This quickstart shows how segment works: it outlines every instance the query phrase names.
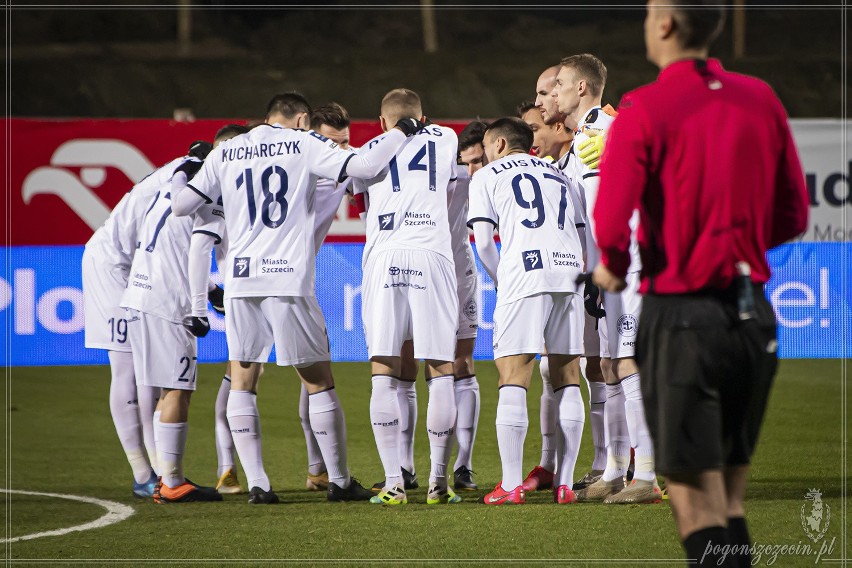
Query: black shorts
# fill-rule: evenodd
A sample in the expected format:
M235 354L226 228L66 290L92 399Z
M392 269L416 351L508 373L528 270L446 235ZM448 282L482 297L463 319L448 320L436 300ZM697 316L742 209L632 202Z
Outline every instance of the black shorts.
M777 368L775 315L760 286L755 288L757 318L744 322L739 321L735 296L729 292L666 296L644 296L637 341L637 358L642 378L642 389L647 421L654 444L657 471L665 475L719 469L723 466L748 464L755 448L771 385Z

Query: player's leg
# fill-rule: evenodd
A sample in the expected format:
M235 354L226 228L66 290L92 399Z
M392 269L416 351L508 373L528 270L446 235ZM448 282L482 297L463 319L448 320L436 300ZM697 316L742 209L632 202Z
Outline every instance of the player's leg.
M547 353L542 353L539 364L539 370L542 381L542 394L540 400L540 426L542 438L542 445L540 461L527 475L523 482L524 490L528 492L553 488L554 476L556 471L558 438L558 398L554 391L550 370L550 361Z
M634 358L638 323L641 312L641 299L638 294L638 273L628 275L628 288L619 294L606 294L604 300L607 310L612 309L613 315L609 329L609 346L613 361L614 373L620 382L625 399L625 413L631 445L635 454L635 468L632 482L617 495L609 497L604 502L612 504L651 503L661 500L661 492L657 483L654 462L654 450L646 419L642 395L639 369Z
M156 448L154 422L154 417L161 394L160 388L142 386L136 385L137 397L143 438L145 447L149 462L154 472L159 476L159 467L156 458Z
M400 376L397 385L397 392L400 414L400 461L405 489L416 489L419 485L416 478L414 460L414 445L417 419L418 415L416 387L416 380L418 372L418 363L414 356L413 340L404 341L400 354L401 360Z
M225 371L217 396L214 407L215 439L217 454L217 484L216 489L222 494L237 494L242 492L242 488L239 483L235 459L235 451L233 439L227 417L227 405L231 389L230 366L228 361Z
M395 277L389 274L389 267L398 267L394 255L397 251L388 251L369 258L364 268L362 290L362 309L364 330L372 371L370 409L370 418L378 452L385 474L384 488L371 502L389 505L398 505L407 503L400 462L400 407L397 389L401 372L400 353L405 339L410 336L410 313L404 287L387 285Z
M411 315L414 358L426 360L429 397L427 408L426 423L430 449L431 464L427 504L457 503L462 500L448 487L448 470L454 443L457 414L455 392L454 364L458 318L457 284L454 264L438 254L418 251L400 251L401 268L408 268L403 274L411 274L407 288L408 304Z
M231 388L227 402L226 413L235 448L246 477L250 504L273 504L278 502L277 496L271 489L270 481L263 464L260 417L257 402L257 386L261 373L262 363L268 360L274 339L270 325L261 308L262 298L231 298L226 300L226 335L230 360Z
M133 356L131 352L108 351L111 373L111 380L109 397L111 414L115 428L133 474L134 480L133 495L139 498L152 497L156 476L148 459L142 434L141 416L137 396L137 390L133 365Z
M589 392L589 414L594 453L591 470L574 484L574 490L582 489L600 479L606 466L607 460L607 453L605 425L605 403L607 399L606 384L601 364L600 336L598 332L599 320L584 312L584 358L580 361L581 372L585 379Z
M330 363L330 352L324 317L315 296L286 296L266 298L261 302L261 308L273 331L277 362L279 366L294 366L308 394L308 413L312 432L317 442L328 473L329 483L327 497L329 501L367 500L373 495L351 478L347 460L347 442L345 416L336 391Z
M328 474L326 466L323 460L322 453L318 444L310 423L309 404L309 394L304 384L300 384L299 411L299 416L306 443L308 463L308 470L306 480L306 489L313 491L323 491L328 489Z
M196 366L196 339L183 326L149 314L131 311L135 315L129 322L129 331L134 346L134 360L139 386L163 389L157 406L158 415L154 424L160 482L154 492L154 500L159 503L171 503L201 501L218 501L222 499L214 488L199 486L187 481L184 475L183 466L188 428L189 403L196 386L197 371ZM135 347L139 347L140 357L135 354Z
M456 272L459 307L458 325L454 372L456 377L455 388L457 413L456 436L458 447L458 452L453 468L454 490L473 491L479 489L473 478L472 454L476 436L480 410L480 397L479 386L475 373L473 355L479 320L479 299L478 276L474 267L462 265L464 269Z
M458 451L454 467L454 490L475 491L478 487L473 478L472 471L472 456L476 435L480 411L480 398L479 385L474 370L473 354L475 343L475 337L458 339L456 349L456 359L454 363L456 405L457 409L456 436L458 447Z

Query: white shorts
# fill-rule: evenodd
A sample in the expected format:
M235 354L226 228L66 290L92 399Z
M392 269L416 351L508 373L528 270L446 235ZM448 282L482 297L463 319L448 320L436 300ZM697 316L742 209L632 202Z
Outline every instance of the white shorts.
M127 335L128 328L126 312L120 305L127 281L127 274L117 266L112 266L98 260L97 252L86 247L82 259L82 279L84 299L85 347L125 352L131 352L131 346Z
M132 309L127 309L128 333L132 347L134 369L137 385L142 386L194 391L196 387L197 339L181 325L162 318Z
M639 284L639 272L627 274L627 288L618 294L604 293L603 303L606 314L607 326L601 326L601 344L607 346L607 356L613 359L630 358L635 358L635 348L638 331L638 323L641 312L641 296L638 292Z
M248 362L267 362L274 344L276 352L276 361L279 366L303 365L330 360L329 343L323 314L315 296L274 296L270 297L246 297L226 299L226 334L229 360Z
M495 358L523 354L543 354L546 346L548 354L581 355L583 351L584 308L582 296L574 293L544 293L520 299L510 303L497 306L494 312L493 349Z
M585 357L601 357L602 353L599 329L600 325L605 323L603 317L599 320L586 312L584 306L584 334L583 341Z
M465 339L476 339L478 329L479 311L478 276L474 267L472 274L457 275L458 305L459 305L458 316L458 328L456 336L458 340Z
M428 251L400 249L381 251L369 258L364 269L362 291L362 315L369 357L384 356L399 356L404 340L413 339L415 358L452 362L455 358L456 339L459 315L457 282L453 263L439 254Z

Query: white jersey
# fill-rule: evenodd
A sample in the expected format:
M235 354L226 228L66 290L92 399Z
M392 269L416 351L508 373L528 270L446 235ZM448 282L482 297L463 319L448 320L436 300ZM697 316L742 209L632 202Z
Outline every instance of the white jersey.
M340 208L348 206L348 200L343 199L344 194L351 185L352 178L347 178L343 183L329 179L318 179L316 190L316 196L314 201L316 208L315 248L318 252Z
M497 307L539 293L554 292L576 292L575 278L582 272L582 248L577 227L583 221L571 198L571 181L557 168L543 159L522 154L512 154L489 164L475 173L470 184L469 224L482 221L489 222L498 228L502 245L497 273L498 287Z
M453 257L456 269L456 275L458 279L473 274L476 268L472 248L470 242L469 230L467 225L470 178L466 166L457 165L455 174L457 179L449 201L448 210L448 216L452 242Z
M223 204L228 242L228 251L223 268L226 298L272 296L313 296L315 292L315 269L316 185L319 178L339 180L347 162L354 154L341 151L337 145L318 133L267 125L262 126L222 143L208 156L202 169L187 186L210 202Z
M376 177L366 180L354 180L355 193L367 193L369 205L366 217L366 242L363 259L365 265L369 256L385 250L418 249L432 251L453 262L453 255L448 214L448 187L455 179L457 148L457 135L452 129L430 124L414 136L408 138L388 165ZM367 144L368 149L387 135L380 135Z
M103 225L98 228L86 244L86 248L97 257L98 261L109 267L119 267L125 278L129 272L136 248L138 230L146 210L155 194L168 184L175 169L188 159L184 157L173 160L139 181L117 204Z
M211 235L217 242L222 241L222 208L216 204L208 204L201 207L193 217L177 217L171 213L171 181L169 177L151 200L141 221L137 235L136 251L130 270L127 288L123 296L121 305L180 324L185 316L191 315L191 304L188 271L188 255L191 233L196 231Z
M575 149L590 137L585 132L591 129L598 130L604 133L609 129L614 119L600 107L594 107L589 110L581 121L575 134L571 151L568 155L565 171L573 169L574 178L580 186L580 192L584 200L587 222L586 239L588 254L588 270L592 270L598 263L600 255L596 242L592 213L597 198L599 182L599 170L590 168L582 163L575 153ZM636 231L639 221L638 212L634 212L630 222L632 232L630 248L631 262L628 272L635 272L641 270L641 264Z

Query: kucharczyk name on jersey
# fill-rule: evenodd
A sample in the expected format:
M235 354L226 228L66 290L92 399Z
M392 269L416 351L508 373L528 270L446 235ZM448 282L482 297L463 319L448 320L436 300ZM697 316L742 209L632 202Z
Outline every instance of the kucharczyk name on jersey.
M238 160L247 160L301 153L301 141L295 140L293 141L287 141L268 143L261 143L249 146L239 146L223 151L221 158L223 162ZM324 142L329 140L320 134L310 130L308 133ZM336 143L331 143L332 146L337 146Z

